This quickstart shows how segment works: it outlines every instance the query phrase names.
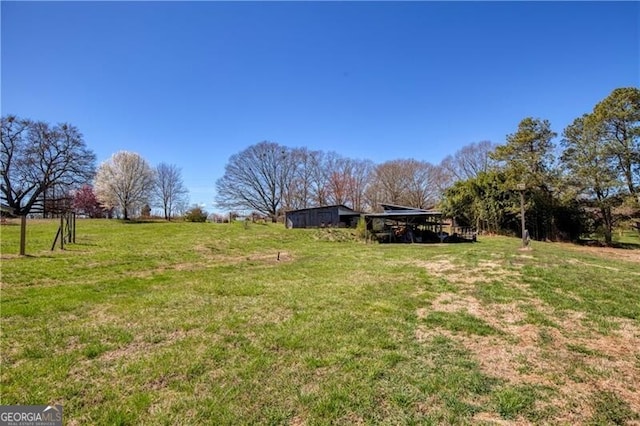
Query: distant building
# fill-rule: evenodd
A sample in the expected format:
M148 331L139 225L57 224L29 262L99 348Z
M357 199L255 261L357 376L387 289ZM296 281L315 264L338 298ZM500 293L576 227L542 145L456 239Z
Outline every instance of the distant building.
M366 228L378 241L383 242L396 243L401 242L408 243L453 242L476 241L475 229L452 226L451 222L447 223L450 233L443 231L445 223L442 212L432 209L425 209L389 204L381 204L384 213L375 213L365 214Z
M360 217L361 213L343 205L333 205L329 206L325 206L310 208L287 211L285 214L286 219L285 223L288 228L305 228L328 227L355 227Z

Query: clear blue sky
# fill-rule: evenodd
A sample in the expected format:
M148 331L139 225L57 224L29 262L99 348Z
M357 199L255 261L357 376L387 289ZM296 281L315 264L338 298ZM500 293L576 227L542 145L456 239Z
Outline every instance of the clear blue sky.
M636 2L328 2L1 2L1 112L51 122L71 122L83 132L86 142L102 162L121 149L140 153L154 166L162 161L180 166L193 203L204 203L211 211L215 180L222 176L229 156L265 139L288 146L333 151L348 157L370 159L377 163L398 158L414 158L435 163L468 143L487 139L500 144L526 116L548 119L557 133L617 87L640 86L640 4Z

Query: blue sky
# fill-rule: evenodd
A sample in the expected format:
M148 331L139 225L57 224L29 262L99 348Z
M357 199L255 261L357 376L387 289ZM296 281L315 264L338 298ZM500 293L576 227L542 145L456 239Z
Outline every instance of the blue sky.
M229 156L265 139L289 146L337 152L347 157L370 159L377 163L399 158L414 158L435 163L468 143L486 140L501 144L525 116L548 119L559 134L572 120L590 110L616 87L640 86L640 3L634 2L130 2L1 2L1 113L58 123L68 122L78 126L101 163L119 150L137 151L153 165L164 162L180 166L193 203L203 203L211 212L215 180L222 176Z

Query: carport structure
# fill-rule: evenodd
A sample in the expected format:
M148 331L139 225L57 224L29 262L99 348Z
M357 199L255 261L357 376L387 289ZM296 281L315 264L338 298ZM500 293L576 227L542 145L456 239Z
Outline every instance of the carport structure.
M380 204L383 209L383 213L372 213L364 215L367 226L367 231L371 232L379 242L397 243L402 242L411 243L434 242L441 242L444 238L442 218L442 212L435 210L429 210L397 205L391 204Z

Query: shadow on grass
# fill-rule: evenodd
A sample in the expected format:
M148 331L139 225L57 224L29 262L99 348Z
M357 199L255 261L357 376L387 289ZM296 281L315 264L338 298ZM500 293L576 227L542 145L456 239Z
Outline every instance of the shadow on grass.
M49 258L54 259L52 258L56 257L50 254L42 254L38 255L30 254L21 255L16 252L15 254L13 253L4 253L0 254L0 259L4 260L27 259L36 259Z
M122 224L135 225L151 224L162 223L170 223L169 221L162 219L128 219L126 220L122 219L118 219L118 222Z

